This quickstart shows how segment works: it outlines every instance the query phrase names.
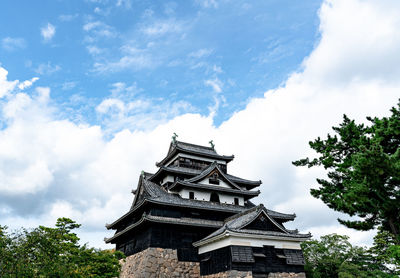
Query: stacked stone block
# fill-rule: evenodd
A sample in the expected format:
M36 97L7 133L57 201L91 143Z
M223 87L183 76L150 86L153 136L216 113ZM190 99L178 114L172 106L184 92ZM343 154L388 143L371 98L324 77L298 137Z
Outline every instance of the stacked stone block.
M150 248L130 256L123 260L121 260L122 268L120 278L201 278L253 278L252 272L249 272L232 270L204 276L200 276L200 264L196 262L184 262L178 261L177 254L177 250L158 248ZM306 278L305 273L270 273L267 278Z
M120 278L179 278L196 278L200 277L200 267L198 262L179 262L177 256L177 251L172 249L154 248L149 248L128 257L122 262L122 269Z

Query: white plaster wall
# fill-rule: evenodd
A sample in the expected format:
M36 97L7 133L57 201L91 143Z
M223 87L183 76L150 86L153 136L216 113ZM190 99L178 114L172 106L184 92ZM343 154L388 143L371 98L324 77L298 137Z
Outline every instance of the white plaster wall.
M235 196L219 193L220 202L222 203L233 204L234 204L234 199L235 197L239 199L239 205L244 205L244 198L239 196Z
M192 190L182 189L179 193L179 195L183 198L189 199L189 192L194 192L195 201L196 200L205 201L209 201L210 199L210 192L206 192L202 191Z
M219 179L219 185L211 184L209 182L209 177L208 177L204 179L199 181L200 184L203 184L213 186L219 187L232 188L232 186L227 184L223 180Z
M174 182L174 176L170 175L167 175L167 176L163 178L162 184L165 184L167 182Z
M301 241L293 241L278 239L269 239L253 238L249 238L234 236L229 236L220 240L207 244L203 246L199 247L199 254L205 253L214 250L228 246L235 245L243 246L258 247L263 247L264 245L273 246L276 248L294 249L299 250L301 249L300 245Z
M183 198L189 199L189 192L194 192L194 194L195 200L208 201L210 200L211 192L208 192L195 190L181 189L183 190L179 191L179 195ZM234 204L234 200L235 196L224 194L220 194L219 192L220 203L233 204ZM239 200L239 205L244 205L244 201L243 197L238 196Z

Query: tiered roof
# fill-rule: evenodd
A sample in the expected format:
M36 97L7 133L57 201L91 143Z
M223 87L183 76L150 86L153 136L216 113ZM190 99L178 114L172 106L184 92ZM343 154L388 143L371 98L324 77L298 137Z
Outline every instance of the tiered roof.
M228 156L218 154L213 147L209 147L178 141L173 141L170 146L168 153L166 157L155 165L159 167L165 165L172 158L179 153L184 153L197 155L205 157L214 159L221 160L228 162L232 161L234 159L234 155Z
M118 225L131 216L146 204L149 203L157 204L174 207L192 208L213 211L219 211L235 213L240 213L254 207L255 205L248 201L245 206L240 206L228 204L204 201L194 200L181 198L179 195L169 193L162 187L148 180L148 178L151 174L145 173L140 176L137 192L132 208L125 214L110 224L106 224L106 229L115 229ZM271 217L278 219L282 222L295 220L296 214L287 214L265 209ZM142 222L131 225L111 238L106 240L107 243L114 239L134 228L146 220L149 220L149 214L147 218L142 220ZM139 198L139 192L142 192L142 198ZM166 217L164 221L168 222ZM164 219L160 218L161 222Z
M244 196L246 199L260 195L260 191L251 191L243 188L238 185L220 169L217 163L213 161L213 163L197 175L189 179L183 181L179 180L175 181L168 189L172 191L184 187L196 189L201 189L209 191L215 191L228 193L232 193L240 196ZM217 186L211 186L199 183L197 183L205 178L213 172L217 172L224 181L232 187L228 188Z
M160 223L215 228L216 231L198 243L212 239L228 232L241 233L298 238L303 238L308 235L302 235L284 228L281 223L294 220L296 214L286 214L267 209L262 206L255 206L249 199L259 195L260 191L249 190L261 185L261 181L251 181L228 174L225 167L235 156L229 156L219 155L213 147L208 147L191 144L174 140L170 146L167 156L157 164L159 170L154 174L143 172L140 176L137 189L133 191L135 197L130 210L112 223L106 225L107 229L117 229L117 233L113 237L106 239L107 243L116 242L118 238L145 223ZM230 214L234 216L225 220L225 222L196 218L154 216L146 213L145 205L159 205L172 208L184 208L214 212L221 212ZM177 193L184 189L196 190L206 192L217 192L231 196L240 196L245 200L244 205L224 203L184 198ZM247 225L255 220L261 214L265 214L265 217L279 230L270 231L251 229L245 229ZM203 169L193 169L170 163L181 153L200 161L200 165L205 165ZM224 182L222 187L205 181L215 175ZM175 181L162 184L163 178L174 175ZM128 224L133 217L139 219L134 223Z

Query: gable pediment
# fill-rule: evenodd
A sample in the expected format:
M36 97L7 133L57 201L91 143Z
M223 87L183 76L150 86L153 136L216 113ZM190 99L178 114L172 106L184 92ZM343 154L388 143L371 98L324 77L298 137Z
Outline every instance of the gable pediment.
M228 178L218 166L218 165L215 161L214 163L210 165L210 166L197 176L194 177L188 180L188 182L195 183L203 184L207 185L224 187L227 188L239 190L242 190L242 188Z
M245 224L245 225L241 227L241 229L260 230L264 231L283 232L287 232L285 228L283 227L267 214L264 209L260 211L260 212L254 219L246 223Z

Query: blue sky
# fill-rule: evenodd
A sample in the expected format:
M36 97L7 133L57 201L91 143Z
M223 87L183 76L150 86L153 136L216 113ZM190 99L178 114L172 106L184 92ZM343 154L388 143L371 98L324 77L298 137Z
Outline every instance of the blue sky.
M6 1L0 10L0 224L13 228L53 225L58 217L69 217L83 224L79 236L91 246L107 248L102 239L113 234L104 228L104 223L110 223L128 210L133 199L131 192L135 188L141 171L156 172L155 162L165 157L173 133L177 132L179 140L205 145L213 138L218 153L235 156L235 160L229 164L228 171L234 175L263 182L260 196L253 201L272 209L297 215L297 219L289 227L318 236L335 232L349 235L354 244L370 244L375 231L359 232L345 228L337 222L337 217L346 217L333 211L308 193L316 185L315 178L325 175L321 169L295 168L290 162L306 156L313 156L307 142L331 131L330 127L339 124L344 113L362 123L367 116L384 116L398 102L400 92L400 1L390 0L258 1L200 0L178 2L118 0L57 1Z
M299 68L304 57L311 51L318 40L318 22L317 11L322 1L182 1L178 2L156 1L52 1L48 0L38 4L32 1L12 1L5 4L0 12L2 43L0 55L2 65L7 68L11 79L28 79L34 76L41 77L37 84L51 86L53 100L64 106L70 120L86 121L92 124L102 124L103 115L94 109L105 98L116 95L127 100L140 100L149 102L148 106L135 109L129 113L147 113L163 103L181 103L164 116L166 120L183 112L197 112L205 115L215 110L214 122L218 125L237 111L244 108L250 98L262 96L265 91L281 84L291 72ZM67 109L71 109L76 113L70 114Z

